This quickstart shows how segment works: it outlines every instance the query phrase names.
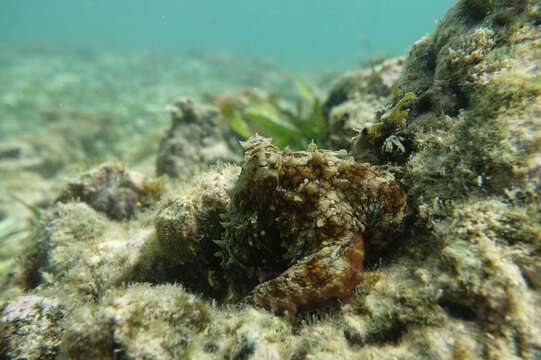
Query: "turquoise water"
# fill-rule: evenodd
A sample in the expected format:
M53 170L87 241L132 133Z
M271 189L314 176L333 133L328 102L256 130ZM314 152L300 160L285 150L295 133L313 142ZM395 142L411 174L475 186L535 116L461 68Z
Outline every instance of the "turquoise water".
M94 0L2 0L0 15L0 45L26 45L51 47L164 50L186 50L195 49L210 52L228 52L236 55L259 57L269 60L283 67L297 69L349 66L363 58L401 54L420 36L433 30L436 22L452 4L453 0L381 0L377 1L359 0L276 0L272 1L252 0L132 0L128 1Z

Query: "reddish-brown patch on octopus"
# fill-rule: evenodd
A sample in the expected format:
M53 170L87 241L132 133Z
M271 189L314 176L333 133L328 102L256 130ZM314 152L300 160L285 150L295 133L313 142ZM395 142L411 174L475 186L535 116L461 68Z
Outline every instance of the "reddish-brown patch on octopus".
M362 234L355 234L353 241L353 246L347 255L349 257L351 276L344 282L344 286L342 292L338 297L342 300L348 300L352 295L354 288L361 282L362 278L363 265L364 257L364 240Z
M284 283L292 280L287 271L276 278L259 285L253 296L254 303L278 314L286 313L290 319L294 318L298 311L309 311L336 299L345 300L350 298L355 287L361 282L364 256L363 235L355 234L352 238L350 243L341 255L348 265L343 277L332 277L337 274L332 271L321 267L321 259L317 257L302 265L304 272L302 279L302 293L297 293L293 290L287 291L288 287ZM300 279L295 277L297 284Z

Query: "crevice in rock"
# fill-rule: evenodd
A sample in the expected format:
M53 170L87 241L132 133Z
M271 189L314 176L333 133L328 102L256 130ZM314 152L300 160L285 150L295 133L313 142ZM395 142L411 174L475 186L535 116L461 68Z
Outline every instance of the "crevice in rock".
M375 333L369 334L364 338L364 344L375 344L379 345L390 344L397 344L405 334L407 331L407 325L400 322L396 321L388 328L381 331Z
M438 304L453 318L466 321L474 321L477 319L477 315L475 311L469 307L465 305L449 299L439 299Z
M462 13L464 17L476 23L483 21L489 13L489 9L488 2L480 0L469 0L464 2L462 9Z

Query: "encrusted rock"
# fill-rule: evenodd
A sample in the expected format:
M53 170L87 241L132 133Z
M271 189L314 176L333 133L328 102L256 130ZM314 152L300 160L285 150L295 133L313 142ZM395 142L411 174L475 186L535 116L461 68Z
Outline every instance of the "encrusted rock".
M281 359L289 358L280 340L280 335L288 332L287 321L263 311L252 309L240 310L215 306L188 292L179 285L150 286L146 284L140 284L109 292L98 304L78 306L65 323L59 359L138 359L161 360L190 359Z
M165 280L172 281L180 281L187 287L217 298L222 296L226 290L224 284L219 258L214 255L220 249L216 243L220 238L224 230L220 219L229 207L230 197L228 193L234 185L240 170L237 166L229 166L204 173L194 179L195 187L189 191L165 206L159 213L155 220L156 234L156 245L153 249L134 270L136 278L155 281Z
M172 124L167 134L161 141L157 161L156 168L159 175L166 174L173 177L189 174L198 168L221 162L235 162L241 159L226 140L224 126L226 122L223 118L219 109L210 105L197 103L190 99L181 99L176 102L172 115Z
M350 140L355 134L354 129L361 129L374 121L375 114L384 104L391 93L392 87L399 78L405 59L400 57L386 60L367 69L361 69L349 72L338 79L335 83L323 107L324 113L328 123L328 132L327 136L330 146L334 148L347 148L351 146Z
M59 321L64 317L64 312L57 300L33 295L16 297L6 304L1 314L0 321L0 357L11 359L45 360L50 359L55 359L59 347L62 330Z
M113 220L121 220L133 218L138 210L143 208L156 199L159 195L160 187L158 182L146 178L143 174L129 170L120 163L106 163L83 174L77 179L68 182L67 187L58 199L63 202L75 199L82 201L88 204L96 210L104 213Z

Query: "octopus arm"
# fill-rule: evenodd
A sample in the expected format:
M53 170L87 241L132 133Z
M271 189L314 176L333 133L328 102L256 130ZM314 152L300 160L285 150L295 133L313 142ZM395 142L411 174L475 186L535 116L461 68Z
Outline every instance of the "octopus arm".
M278 314L285 313L292 319L298 311L313 309L320 305L336 299L346 300L350 297L354 288L360 283L362 276L362 266L364 257L363 238L361 234L350 234L344 238L331 244L324 245L317 251L303 258L278 276L257 286L252 293L254 303L264 307Z

